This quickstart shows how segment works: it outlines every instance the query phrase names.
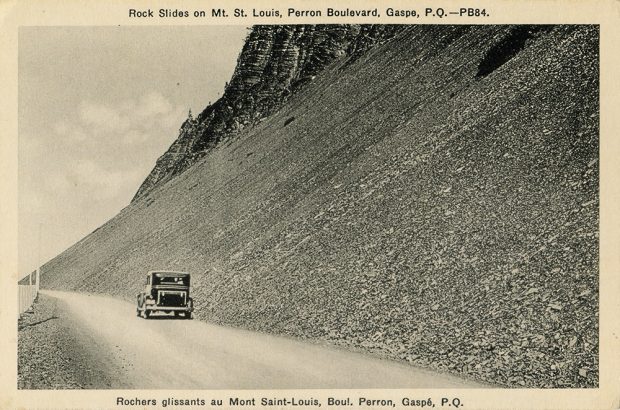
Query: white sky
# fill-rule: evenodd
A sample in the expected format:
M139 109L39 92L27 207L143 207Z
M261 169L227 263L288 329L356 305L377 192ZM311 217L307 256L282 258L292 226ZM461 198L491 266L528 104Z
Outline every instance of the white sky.
M161 27L21 27L19 34L19 268L22 276L55 256L107 221L127 205L160 156L177 137L179 128L189 109L196 115L209 103L221 96L225 82L229 81L247 31L244 26L181 26Z

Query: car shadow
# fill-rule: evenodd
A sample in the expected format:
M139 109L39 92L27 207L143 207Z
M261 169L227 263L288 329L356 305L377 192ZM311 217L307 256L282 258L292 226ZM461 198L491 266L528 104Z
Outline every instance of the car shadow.
M186 318L181 316L177 317L176 317L172 314L151 314L148 319L149 320L189 320Z

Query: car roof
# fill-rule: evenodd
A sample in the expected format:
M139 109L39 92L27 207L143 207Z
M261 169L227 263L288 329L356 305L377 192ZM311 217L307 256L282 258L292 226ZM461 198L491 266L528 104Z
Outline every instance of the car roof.
M152 270L147 273L148 275L155 274L162 274L174 276L189 276L189 273L185 272L175 271L155 270Z

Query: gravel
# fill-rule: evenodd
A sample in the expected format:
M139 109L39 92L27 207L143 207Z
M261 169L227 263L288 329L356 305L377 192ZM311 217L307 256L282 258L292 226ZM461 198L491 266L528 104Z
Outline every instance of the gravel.
M88 353L85 344L93 342L81 334L79 328L72 323L57 299L40 294L29 311L22 315L18 322L18 389L84 389L109 388L114 381L108 376L116 372L97 372L96 369L106 369L110 367L110 363Z

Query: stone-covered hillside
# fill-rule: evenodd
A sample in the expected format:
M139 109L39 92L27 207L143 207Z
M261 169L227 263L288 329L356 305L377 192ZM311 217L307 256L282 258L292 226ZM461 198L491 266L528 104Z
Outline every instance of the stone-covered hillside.
M267 332L323 341L478 380L514 387L594 387L598 385L598 27L594 26L410 26L353 58L338 55L309 81L262 121L211 149L191 167L137 199L112 220L42 267L42 287L109 294L133 301L148 269L170 269L191 271L198 319ZM240 80L232 80L227 89L247 86ZM195 120L202 122L209 108Z
M207 108L196 118L189 117L182 125L177 139L167 151L158 160L156 165L135 195L134 200L143 196L162 183L184 171L221 142L244 128L255 124L278 109L290 96L335 60L345 56L353 61L370 48L391 38L405 27L394 25L283 25L279 26L255 26L248 36L238 59L235 71L221 98Z

